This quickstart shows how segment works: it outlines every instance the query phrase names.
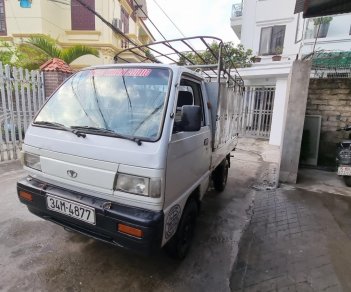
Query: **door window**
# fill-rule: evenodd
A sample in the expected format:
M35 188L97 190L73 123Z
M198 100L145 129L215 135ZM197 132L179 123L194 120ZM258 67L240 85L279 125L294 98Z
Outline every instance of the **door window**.
M195 105L200 106L201 110L201 127L205 126L205 120L203 100L202 92L200 83L187 79L186 80L185 78L181 80L178 94L176 112L175 118L175 122L179 122L181 118L182 108L182 106L187 105Z

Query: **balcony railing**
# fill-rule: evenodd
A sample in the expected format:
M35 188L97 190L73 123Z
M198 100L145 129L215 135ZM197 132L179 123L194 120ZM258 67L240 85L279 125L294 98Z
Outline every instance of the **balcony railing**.
M234 18L241 17L242 15L243 6L241 2L240 4L233 4L232 7L232 13L231 17L232 19Z

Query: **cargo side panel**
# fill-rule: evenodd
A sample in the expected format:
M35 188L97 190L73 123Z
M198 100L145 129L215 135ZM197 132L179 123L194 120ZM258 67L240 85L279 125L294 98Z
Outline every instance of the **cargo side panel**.
M227 87L227 83L221 83L220 88L220 99L218 103L218 84L214 82L206 84L207 93L211 104L211 111L213 135L213 152L212 169L216 167L225 157L229 153L236 147L238 136L238 127L240 119L239 113L240 113L239 107L242 97L242 93L239 87Z

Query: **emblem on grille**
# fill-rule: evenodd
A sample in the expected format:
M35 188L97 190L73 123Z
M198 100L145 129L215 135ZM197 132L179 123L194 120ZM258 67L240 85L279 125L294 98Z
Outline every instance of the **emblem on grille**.
M72 178L76 178L78 175L79 174L72 170L67 170L67 175L71 177Z

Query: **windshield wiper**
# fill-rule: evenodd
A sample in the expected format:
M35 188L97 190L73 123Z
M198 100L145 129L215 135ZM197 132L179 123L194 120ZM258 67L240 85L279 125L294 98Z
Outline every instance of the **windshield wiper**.
M37 121L32 124L36 125L53 126L53 127L64 130L70 132L74 134L78 137L86 138L86 134L76 129L75 129L65 126L62 124L56 122L42 121Z
M88 126L71 126L71 129L74 129L86 131L91 131L97 133L101 133L105 134L109 136L123 139L135 142L136 143L137 143L140 147L142 143L140 139L138 138L126 136L115 132L112 130L101 128L94 127Z
M141 123L137 126L134 132L134 133L149 119L160 110L163 106L163 104L160 105L153 110Z

